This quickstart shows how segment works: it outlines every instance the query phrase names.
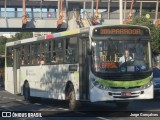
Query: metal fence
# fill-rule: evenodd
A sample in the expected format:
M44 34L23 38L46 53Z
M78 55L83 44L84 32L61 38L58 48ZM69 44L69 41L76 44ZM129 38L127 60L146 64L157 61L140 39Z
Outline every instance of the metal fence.
M28 18L58 18L58 13L56 12L28 12L26 13ZM0 18L22 18L22 11L0 11ZM101 15L101 19L119 19L119 13L117 12L112 12L108 14L108 12L103 12L99 13ZM142 12L141 16L146 16L144 15L148 14L150 15L150 19L155 19L156 13L154 12ZM133 17L140 16L140 13L138 12L134 12L133 15ZM124 15L124 19L126 19L128 17L129 13L129 12L124 13L126 14L122 14ZM87 12L89 17L92 18L92 14L89 12ZM69 12L68 17L69 18L71 17L69 16L73 16L70 14L74 14L71 12ZM160 11L158 14L158 18L160 18ZM83 17L83 15L84 14L80 13L82 16L80 17Z
M27 12L26 14L28 18L57 18L57 12ZM4 17L9 18L22 18L22 14L23 15L21 11L8 11L4 12L6 11L1 11L0 14L0 18L6 18Z

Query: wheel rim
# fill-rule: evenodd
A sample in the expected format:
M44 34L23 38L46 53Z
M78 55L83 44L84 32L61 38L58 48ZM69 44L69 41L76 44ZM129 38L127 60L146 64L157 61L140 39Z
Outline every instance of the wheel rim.
M75 95L74 91L71 91L69 97L69 108L72 110L74 110L76 105L74 104L76 104Z

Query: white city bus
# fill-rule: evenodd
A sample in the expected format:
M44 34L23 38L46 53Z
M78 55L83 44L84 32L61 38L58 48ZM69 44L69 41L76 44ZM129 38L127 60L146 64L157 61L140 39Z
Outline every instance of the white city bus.
M144 99L153 99L153 90L151 62L150 33L148 28L140 26L115 25L113 26L92 26L88 28L79 29L56 33L44 36L6 43L6 57L5 80L5 90L6 90L14 94L19 94L24 95L25 100L30 100L35 97L51 98L61 100L69 100L69 109L76 109L78 101L88 101L92 102L103 101L113 101L120 107L126 107L131 100ZM132 60L123 63L119 62L120 57L122 57L125 49L129 50Z

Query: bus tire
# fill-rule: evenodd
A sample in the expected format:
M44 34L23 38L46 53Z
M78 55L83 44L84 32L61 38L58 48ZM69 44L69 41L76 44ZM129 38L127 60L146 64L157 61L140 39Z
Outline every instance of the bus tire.
M30 101L31 97L30 99L30 90L29 83L27 81L24 85L23 92L24 98L26 101Z
M124 109L128 107L129 103L130 102L116 102L116 106L121 109L121 108Z
M69 92L69 109L72 110L76 110L78 108L77 104L76 97L74 89L73 90Z

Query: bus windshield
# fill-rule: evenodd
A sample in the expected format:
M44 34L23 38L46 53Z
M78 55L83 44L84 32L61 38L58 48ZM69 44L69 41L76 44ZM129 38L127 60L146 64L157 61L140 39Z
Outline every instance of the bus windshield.
M99 40L95 39L97 40L93 40L92 45L92 66L94 71L97 72L101 73L114 72L140 72L147 71L149 68L149 52L148 41L146 40L123 40L113 39L115 40L109 39L104 40Z

